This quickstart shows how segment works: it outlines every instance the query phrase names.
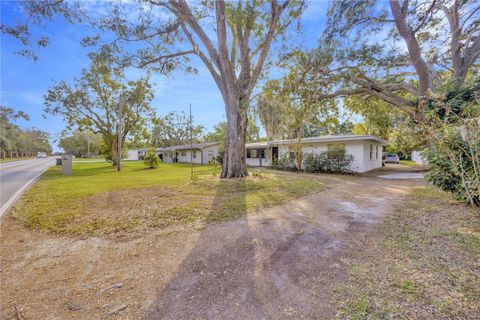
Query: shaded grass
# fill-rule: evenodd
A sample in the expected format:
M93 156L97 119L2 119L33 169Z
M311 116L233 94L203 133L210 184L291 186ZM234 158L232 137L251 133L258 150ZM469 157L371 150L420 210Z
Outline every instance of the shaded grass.
M352 250L360 252L347 261L348 279L338 286L336 299L342 319L357 319L414 318L421 319L480 318L480 271L478 267L478 258L480 254L480 218L477 212L471 208L455 202L446 194L429 187L419 187L381 223L369 238L362 252L353 246Z
M50 168L33 187L26 193L15 207L13 216L28 226L37 229L62 234L139 234L150 228L164 227L176 224L194 224L200 222L222 221L236 218L244 214L254 212L262 207L272 206L309 193L322 190L324 186L315 178L292 174L281 174L251 170L256 173L242 179L218 179L219 166L196 166L195 171L195 179L190 181L190 166L186 164L161 164L158 170L145 169L142 162L125 162L121 172L117 172L109 163L74 163L73 176L63 176L57 167Z
M413 161L407 160L400 160L400 164L407 166L417 166L417 163Z

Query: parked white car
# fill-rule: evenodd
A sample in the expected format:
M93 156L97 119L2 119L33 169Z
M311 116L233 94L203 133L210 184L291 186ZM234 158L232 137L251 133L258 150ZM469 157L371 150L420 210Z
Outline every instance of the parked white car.
M399 156L395 153L387 153L385 157L384 163L394 163L399 164L400 160Z
M37 152L37 158L47 158L47 153L45 152Z

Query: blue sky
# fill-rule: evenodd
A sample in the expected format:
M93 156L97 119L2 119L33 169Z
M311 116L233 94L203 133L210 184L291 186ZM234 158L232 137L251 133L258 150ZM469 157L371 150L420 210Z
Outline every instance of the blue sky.
M94 34L93 30L85 26L68 24L59 18L38 28L33 29L32 33L46 35L50 38L50 45L45 48L41 48L36 51L40 61L34 62L13 53L21 48L18 42L9 37L1 36L1 98L2 104L27 112L30 116L30 121L17 121L21 127L35 127L50 133L54 150L59 150L54 140L65 127L61 118L48 115L45 119L43 112L43 96L54 81L64 80L70 82L74 77L79 75L82 69L88 66L87 54L91 49L82 48L79 43L83 36ZM223 102L219 91L211 77L199 60L194 57L191 64L200 71L197 75L188 74L177 72L168 77L156 75L152 78L155 90L155 97L152 104L156 109L158 115L163 115L172 110L188 112L189 103L192 103L192 112L196 123L204 125L210 131L216 123L226 120ZM327 1L310 1L302 19L303 33L294 39L300 43L305 47L314 47L322 31L326 17ZM22 20L22 14L18 2L0 0L2 23L12 25L18 20Z

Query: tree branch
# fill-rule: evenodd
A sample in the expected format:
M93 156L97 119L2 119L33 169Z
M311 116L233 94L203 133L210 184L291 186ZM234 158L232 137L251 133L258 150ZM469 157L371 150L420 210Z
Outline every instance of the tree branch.
M232 74L232 70L228 54L227 32L226 29L225 4L223 0L216 0L215 3L215 11L217 31L217 39L219 50L219 55L221 71L221 74L229 79L223 79L224 84L226 87L228 83L234 83L234 79Z
M213 44L207 35L199 24L197 20L193 15L188 5L185 0L179 0L177 1L173 0L169 0L170 7L180 19L183 18L186 22L198 36L205 47L207 51L213 62L218 69L221 69L220 61L218 53Z
M433 0L431 5L430 6L427 10L423 18L415 28L413 28L413 33L417 33L424 25L432 15L433 13L433 9L435 8L436 4L436 0Z
M156 63L162 60L163 60L167 60L175 57L182 56L190 54L194 54L197 53L193 50L189 50L187 51L183 51L170 54L161 56L142 63L137 67L142 68L150 64ZM164 65L167 62L165 61Z
M272 9L271 19L268 32L264 41L263 44L259 44L263 47L256 65L255 66L251 77L249 82L247 86L247 90L249 93L252 92L256 82L260 74L262 68L265 61L276 31L276 27L279 19L283 11L289 4L290 0L286 0L280 7L276 0L271 0L271 11Z
M222 82L220 76L215 69L214 65L210 59L200 50L192 35L183 21L180 21L180 24L184 33L191 44L195 53L202 61L205 65L209 71L221 92L223 97L224 95L225 97L225 90Z

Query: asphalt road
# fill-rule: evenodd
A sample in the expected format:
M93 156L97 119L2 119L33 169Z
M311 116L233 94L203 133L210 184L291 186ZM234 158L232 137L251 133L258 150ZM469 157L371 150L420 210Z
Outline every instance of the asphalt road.
M0 218L6 210L13 204L34 179L39 177L42 172L51 166L55 164L55 159L53 156L48 158L32 159L4 163L0 163Z

